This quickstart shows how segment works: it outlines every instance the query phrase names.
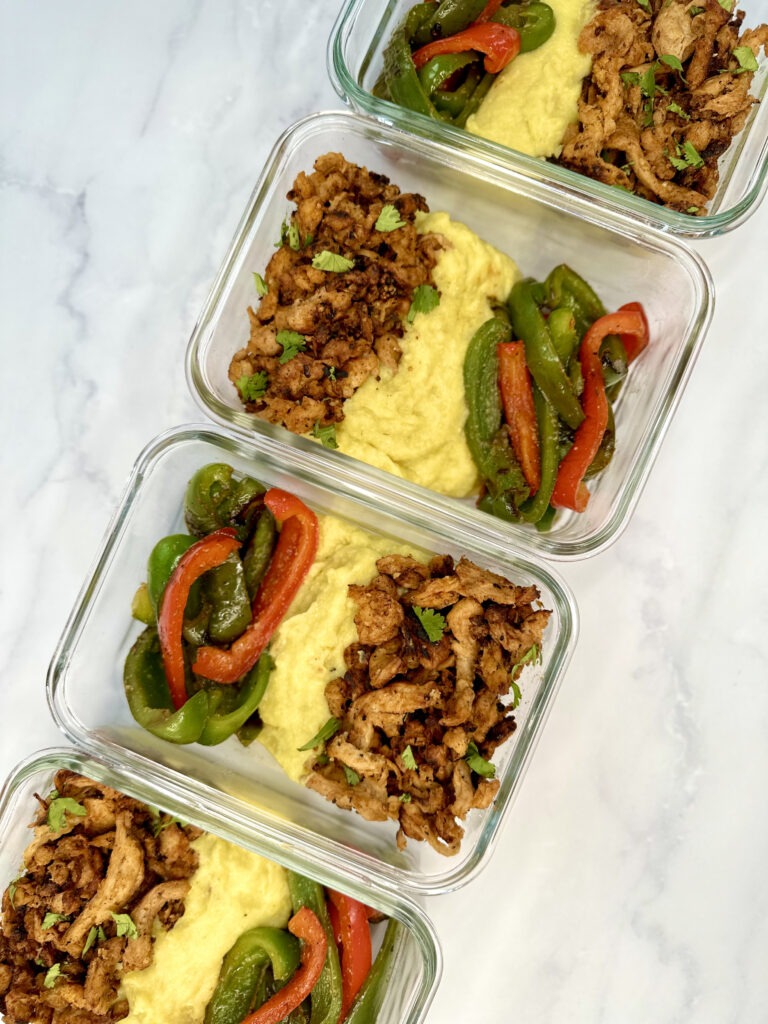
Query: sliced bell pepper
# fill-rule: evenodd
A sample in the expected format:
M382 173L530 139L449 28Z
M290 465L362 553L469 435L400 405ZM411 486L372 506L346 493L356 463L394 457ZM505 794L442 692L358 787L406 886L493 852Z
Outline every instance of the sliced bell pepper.
M372 945L366 905L338 891L327 889L328 907L340 956L342 979L342 1010L339 1020L340 1024L345 1020L354 1000L368 975L372 964Z
M621 339L629 362L631 363L644 349L647 345L650 337L650 329L645 311L641 303L637 302L631 302L621 306L619 311L634 311L639 313L642 318L642 329L639 334L622 334Z
M541 482L541 469L539 435L530 374L526 363L525 346L521 340L498 344L497 351L499 363L499 385L505 417L513 448L532 495L537 492Z
M399 932L403 926L396 919L392 918L388 921L383 940L369 973L346 1019L345 1024L373 1024L380 1019L380 1011L386 991L393 979L393 972L395 963L394 952Z
M252 607L252 621L245 631L227 648L204 646L199 648L192 670L197 674L219 683L234 683L256 663L291 604L313 563L318 543L318 524L316 515L295 496L274 487L267 491L263 502L282 526L272 559L255 596Z
M244 1018L242 1024L279 1024L310 995L323 969L327 952L328 940L323 926L314 912L307 907L303 907L288 921L288 930L302 942L300 965L290 980L260 1007Z
M473 24L481 24L487 22L491 19L503 2L503 0L488 0L484 8L475 20Z
M437 39L416 50L411 57L417 70L434 57L441 54L477 51L484 54L484 66L486 71L492 74L500 72L520 51L520 34L515 28L493 22L488 22L481 24L474 24L463 30L452 35Z
M585 419L575 432L573 444L560 463L551 502L553 506L582 512L586 509L590 495L584 480L584 476L598 451L609 420L609 403L606 395L599 352L601 342L609 334L641 338L647 326L641 311L624 309L601 317L593 323L586 333L580 347L579 356L584 382L582 405Z
M164 668L173 704L176 709L181 708L187 699L182 633L184 614L191 587L199 577L209 570L223 563L232 552L238 550L240 543L233 528L224 527L193 543L180 558L163 591L158 614L158 631Z

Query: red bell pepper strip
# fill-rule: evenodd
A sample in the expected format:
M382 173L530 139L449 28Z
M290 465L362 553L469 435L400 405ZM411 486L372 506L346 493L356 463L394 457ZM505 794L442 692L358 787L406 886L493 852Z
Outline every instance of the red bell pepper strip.
M233 529L227 527L215 531L192 545L181 557L164 588L158 613L158 632L164 668L172 701L176 709L181 708L187 699L182 634L184 612L191 587L198 578L209 570L223 563L229 555L241 546Z
M501 342L497 347L499 370L499 385L505 417L513 449L532 495L538 491L541 481L541 464L538 426L530 374L526 361L524 341Z
M295 496L274 487L266 492L263 502L282 526L274 553L252 604L253 617L250 626L228 647L204 646L199 648L193 667L194 672L208 679L223 683L234 683L256 663L288 609L313 563L318 543L318 524L316 515Z
M368 909L365 905L354 899L336 891L327 889L328 908L340 957L342 976L342 1009L338 1024L344 1021L358 993L371 969L372 959L372 948L370 930L368 922Z
M643 327L639 334L622 334L621 338L627 357L630 364L643 350L649 342L650 332L648 321L642 304L638 302L630 302L620 307L619 311L637 311L642 315Z
M242 1024L279 1024L309 995L320 977L326 958L328 943L325 931L316 914L307 907L303 907L288 921L288 930L302 941L300 965L290 980L260 1007L251 1013L243 1020Z
M412 56L414 64L418 70L433 57L443 54L461 53L474 50L484 53L484 69L491 74L499 73L520 51L520 34L514 27L492 22L488 22L483 24L474 24L459 32L431 42L415 50Z
M608 422L609 410L599 354L600 344L607 335L616 334L633 338L641 338L647 327L643 312L632 309L623 309L599 318L587 330L580 347L579 356L584 383L582 402L585 419L576 430L573 444L560 463L551 502L554 507L569 508L581 513L586 509L590 494L583 478L598 450Z
M484 23L489 21L503 3L503 0L488 0L488 2L483 10L473 23L475 25Z

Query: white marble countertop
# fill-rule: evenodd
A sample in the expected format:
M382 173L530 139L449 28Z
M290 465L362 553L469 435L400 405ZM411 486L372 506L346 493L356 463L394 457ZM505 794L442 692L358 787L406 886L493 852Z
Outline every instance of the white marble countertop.
M768 246L768 203L746 225L722 239L698 244L718 286L712 328L631 524L616 544L592 560L559 568L576 595L581 614L580 643L491 863L468 888L426 902L441 939L445 974L427 1018L430 1024L458 1021L615 1024L747 1024L768 1020L768 814L768 568L764 526L768 497L768 341L762 302ZM185 385L181 361L192 326L263 162L281 130L310 111L341 106L326 77L325 44L340 3L292 0L101 3L5 0L0 6L0 259L0 325L3 385L0 658L0 776L35 749L63 743L45 705L44 682L48 661L139 450L165 428L202 417Z

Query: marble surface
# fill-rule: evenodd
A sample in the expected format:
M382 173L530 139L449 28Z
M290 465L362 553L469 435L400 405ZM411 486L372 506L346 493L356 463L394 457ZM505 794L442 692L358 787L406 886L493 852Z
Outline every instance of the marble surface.
M470 887L426 902L444 951L444 975L426 1020L433 1024L459 1021L614 1024L748 1024L768 1020L768 817L765 812L768 754L768 572L764 527L768 497L768 351L762 293L768 249L768 203L734 234L698 245L718 284L712 328L632 522L618 542L594 559L561 568L582 611L580 643L491 863ZM300 115L340 105L325 75L325 44L340 3L291 0L102 3L5 0L0 5L0 327L2 362L2 529L0 535L0 776L34 750L62 742L46 706L44 683L48 661L139 450L164 428L201 417L180 372L187 338L257 176L278 134Z

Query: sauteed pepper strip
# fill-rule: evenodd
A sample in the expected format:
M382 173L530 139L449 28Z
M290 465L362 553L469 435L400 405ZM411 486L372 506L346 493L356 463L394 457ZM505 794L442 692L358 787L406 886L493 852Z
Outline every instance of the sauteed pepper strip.
M413 52L412 59L417 70L435 56L476 51L485 55L483 62L486 73L495 74L502 70L520 52L520 34L514 27L493 22L486 22L481 24L474 24L463 30L452 35L431 42Z
M340 1021L344 1021L356 997L367 977L372 965L372 949L367 910L364 904L342 893L327 889L328 909L341 962L342 996L342 1008Z
M264 498L264 504L282 526L274 553L254 599L252 622L228 649L211 646L200 647L192 670L197 674L219 683L234 683L253 666L267 645L303 582L314 560L318 543L318 523L315 514L295 496L277 488L268 490Z
M513 448L532 495L537 494L541 481L541 469L539 435L530 374L526 362L525 347L523 341L511 341L499 345L497 351L499 363L499 384L504 412Z

